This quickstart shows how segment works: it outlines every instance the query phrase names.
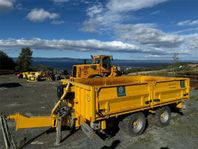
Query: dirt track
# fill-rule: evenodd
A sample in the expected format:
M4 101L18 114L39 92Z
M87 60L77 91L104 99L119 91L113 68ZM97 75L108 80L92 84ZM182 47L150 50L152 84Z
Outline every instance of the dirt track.
M102 142L97 140L93 141L88 139L84 133L80 130L69 136L69 131L63 131L63 140L62 145L57 149L70 148L68 149L75 148L96 148L96 149L100 148L104 149L109 148L115 148L122 149L126 148L141 149L145 148L150 149L198 149L198 91L194 90L191 93L191 100L186 103L188 109L184 112L184 116L176 113L172 113L172 120L170 125L164 128L159 128L153 125L149 125L144 134L138 137L133 138L122 133L123 132L118 132L115 136ZM15 76L11 75L0 76L0 101L1 105L0 110L0 114L3 115L14 114L12 113L20 112L24 114L29 116L36 115L49 115L51 110L54 105L56 101L56 86L59 82L42 82L30 83L23 80L18 80ZM54 148L55 132L48 132L38 137L37 136L48 129L26 129L15 132L14 127L15 126L13 122L10 122L9 125L14 136L18 144L23 144L24 142L28 142L24 148L40 149L41 148ZM2 135L0 133L0 148L4 148L3 143Z

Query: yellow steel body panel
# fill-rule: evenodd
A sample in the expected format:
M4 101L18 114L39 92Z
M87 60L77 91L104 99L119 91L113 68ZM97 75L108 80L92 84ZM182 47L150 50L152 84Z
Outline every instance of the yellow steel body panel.
M94 111L95 105L93 105L94 101L92 100L94 99L92 95L92 92L93 88L88 86L84 86L74 85L75 91L75 93L79 94L81 96L76 96L76 98L74 100L74 104L75 114L85 119L86 119L90 120L93 115L95 110Z
M82 64L80 65L76 65L76 70L77 68L76 73L76 78L87 78L91 76L92 75L96 74L101 75L101 68L100 64Z
M98 98L99 110L106 111L104 110L108 110L104 113L109 114L113 114L119 112L125 111L142 108L150 106L145 104L146 101L149 101L150 97L149 85L147 84L138 84L136 85L129 85L125 86L126 96L121 97L117 97L117 89L116 87L112 87L108 88L109 87L102 88L100 89ZM108 107L104 107L107 105L108 103Z
M7 119L14 120L15 120L16 124L16 130L24 128L31 128L46 127L55 127L56 124L55 121L54 117L48 116L41 116L29 117L22 115L18 113L17 114L11 115L7 117Z
M93 122L99 120L103 120L109 117L116 116L128 113L145 110L145 109L150 110L156 107L170 104L174 103L178 104L185 100L189 99L189 92L190 90L189 79L185 78L162 77L144 76L124 76L120 77L93 78L81 79L76 79L71 82L70 91L75 94L74 98L74 102L72 106L74 110L74 116L77 120L77 126L80 126L82 122L88 121ZM61 80L62 84L67 84L68 80ZM119 92L120 86L122 92L119 96Z
M182 98L183 94L184 94L184 90L182 89L181 89L180 85L180 81L170 81L172 82L168 82L156 83L156 84L154 88L154 99L160 99L160 101L158 100L159 101L155 100L158 102L154 102L154 106L156 104L160 104L164 102L167 102L175 100Z

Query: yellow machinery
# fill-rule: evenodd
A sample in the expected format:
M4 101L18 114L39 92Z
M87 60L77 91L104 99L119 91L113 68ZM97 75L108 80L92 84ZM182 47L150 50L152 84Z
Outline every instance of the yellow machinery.
M76 78L74 79L83 78L90 78L103 77L107 77L118 76L119 74L119 72L116 67L111 64L112 58L112 56L106 55L98 55L96 56L92 56L92 64L84 64L74 65L73 68L72 73L72 77L70 78Z
M27 76L31 73L29 72L23 72L19 74L21 76L18 78L22 78L27 79Z
M27 76L27 81L34 81L32 82L40 80L43 76L42 77L42 72L38 71L40 72L29 72L29 74Z
M169 124L171 115L170 114L170 108L173 107L179 109L183 107L183 101L188 100L190 95L190 88L189 79L185 78L176 78L144 76L123 76L119 77L108 77L98 78L76 79L73 81L65 79L66 80L61 80L61 85L58 89L58 95L60 98L52 110L50 116L29 117L21 115L19 113L5 117L6 118L1 117L2 125L8 120L16 120L16 129L40 127L56 127L57 132L56 145L60 142L61 125L65 125L75 129L81 128L90 137L97 132L103 132L108 129L108 124L112 118L119 120L121 125L119 125L124 131L130 135L138 135L143 133L146 123L146 117L145 113L149 113L154 114L157 126L165 126ZM6 131L3 131L3 132L6 139ZM3 130L7 129L4 125Z
M44 72L40 71L30 71L26 72L23 72L18 74L18 78L28 79L26 80L32 82L33 82L44 79L46 78Z
M92 56L92 63L90 64L82 64L74 65L72 70L72 74L70 78L71 79L89 78L107 77L112 77L121 75L116 66L113 66L111 62L113 58L109 55L98 55L96 56ZM20 73L21 78L24 78L28 80L29 81L37 81L41 76L42 78L42 72L24 72Z

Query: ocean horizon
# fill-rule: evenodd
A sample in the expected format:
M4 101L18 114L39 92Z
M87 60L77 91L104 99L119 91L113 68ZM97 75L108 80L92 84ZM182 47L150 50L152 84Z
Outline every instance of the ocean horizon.
M80 64L84 64L84 59L79 59L61 58L33 58L33 66L41 64L47 66L59 69L64 69L71 70L73 65ZM172 62L173 61L151 60L114 60L113 59L112 64L119 67L123 67L128 68L126 67L137 68L141 68L156 67L171 64ZM91 60L89 59L88 58L87 63L91 63Z

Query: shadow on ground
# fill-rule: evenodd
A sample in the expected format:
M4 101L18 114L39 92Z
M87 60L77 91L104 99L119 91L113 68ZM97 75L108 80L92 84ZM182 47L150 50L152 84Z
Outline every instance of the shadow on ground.
M25 138L21 141L19 146L18 149L22 149L33 142L35 140L41 136L47 133L47 134L51 132L53 132L55 131L51 128L48 129L44 131L39 134L38 134L32 138L28 140L26 139L28 138Z
M14 88L22 86L20 83L16 83L13 82L9 83L1 83L0 85L0 89L1 87L4 88Z
M100 149L114 149L120 144L120 140L116 140L112 142L111 146L104 146Z

